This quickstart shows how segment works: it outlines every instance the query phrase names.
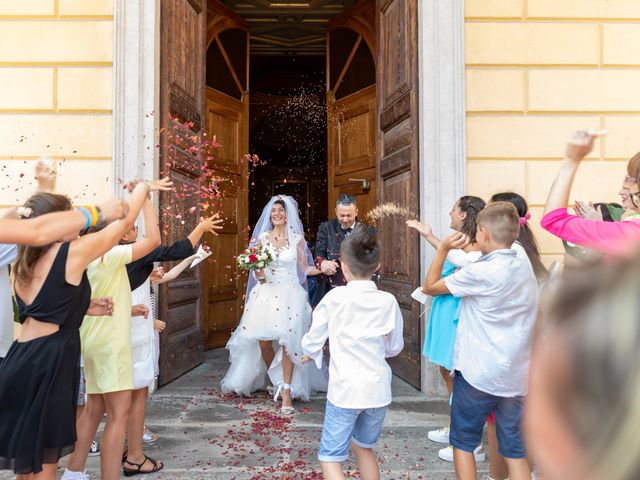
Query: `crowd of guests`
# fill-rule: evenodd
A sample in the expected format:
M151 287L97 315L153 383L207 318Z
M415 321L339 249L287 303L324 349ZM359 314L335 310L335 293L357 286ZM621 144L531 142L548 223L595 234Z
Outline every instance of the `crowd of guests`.
M636 243L640 233L639 202L640 153L631 159L619 193L621 204L575 202L573 215L568 210L571 186L582 159L590 153L597 136L594 131L574 131L568 143L561 169L549 192L541 224L543 228L563 240L566 252L564 273L545 268L529 223L531 219L525 198L513 192L495 193L486 204L478 197L462 196L450 212L453 234L441 240L436 237L427 223L406 222L437 250L421 290L433 296L423 354L440 368L451 399L450 425L427 433L430 440L450 445L439 451L439 458L454 462L458 479L477 479L476 462L486 459L482 446L483 430L486 423L489 448L489 480L528 479L540 475L547 479L629 479L637 477L637 449L619 456L620 450L636 444L629 435L637 402L635 365L638 345L637 322L633 320L637 293L631 290L637 281Z
M150 283L161 283L175 277L188 266L186 259L192 260L203 233L216 233L222 221L216 216L202 220L187 238L168 246L160 245L159 221L151 200L152 193L171 190L172 184L167 178L156 181L132 181L127 185L130 195L127 201L112 199L102 204L73 208L69 197L51 192L56 176L49 161L42 159L35 170L39 189L22 207L9 211L1 221L2 263L0 274L3 343L12 338L14 315L7 265L11 263L15 301L15 320L21 324L18 337L3 354L0 370L0 469L11 469L21 478L55 479L59 459L71 454L62 479L88 479L84 464L89 454L100 454L100 479L117 479L122 470L126 476L160 471L164 464L143 454L143 440L155 435L145 430L144 421L148 390L156 382L159 347L157 332L165 325L157 319ZM154 269L154 262L185 260L165 275L162 269ZM99 448L94 436L106 412L106 422ZM145 234L139 236L135 224L141 211Z
M429 439L447 444L438 457L453 461L459 480L478 479L476 462L484 460L483 435L487 425L490 480L556 479L633 480L639 471L637 446L640 327L636 319L640 266L635 245L640 234L640 154L631 159L620 192L621 204L575 202L575 215L568 212L570 190L581 160L591 152L597 133L579 130L571 136L560 171L550 190L540 225L565 242L567 267L563 273L544 267L530 224L527 200L515 192L500 192L487 199L466 195L456 201L450 213L452 234L438 238L427 222L407 221L407 228L417 231L436 251L420 291L432 297L423 354L438 366L450 397L450 425L426 434ZM174 278L188 266L204 233L216 233L222 221L216 216L202 220L187 238L163 247L150 194L171 189L170 179L130 182L128 202L118 199L74 209L66 196L49 193L52 173L39 165L39 190L22 206L0 220L0 355L0 469L11 469L22 478L55 479L59 458L71 454L63 480L88 479L84 464L90 452L97 452L96 431L106 412L106 422L100 446L100 479L159 472L165 465L144 455L145 411L149 389L157 375L157 323L152 285ZM221 385L224 392L248 395L259 389L271 389L283 415L295 414L294 399L307 400L312 392L327 389L327 403L318 456L326 480L343 479L342 463L354 452L362 479L376 480L381 477L374 447L381 434L387 409L391 402L391 370L386 360L403 350L403 318L396 297L376 287L382 248L374 229L358 222L355 198L343 195L337 200L336 219L322 224L314 256L307 247L295 200L285 196L272 197L255 228L251 244L269 250L275 259L267 268L251 272L243 317L229 344L231 366ZM306 278L322 274L328 281L323 297L311 308ZM11 263L17 320L22 324L17 340L7 342L14 318L8 267ZM169 273L153 268L156 262L183 260ZM144 234L133 227L142 212Z

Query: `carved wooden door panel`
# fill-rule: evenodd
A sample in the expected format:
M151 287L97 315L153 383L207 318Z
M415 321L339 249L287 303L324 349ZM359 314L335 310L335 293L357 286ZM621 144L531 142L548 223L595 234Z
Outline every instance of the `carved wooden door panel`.
M245 276L239 276L236 271L234 257L246 246L248 239L248 164L242 156L248 152L249 64L249 34L246 22L217 1L209 0L207 39L206 111L205 118L207 137L211 140L215 137L220 146L209 161L209 166L219 181L222 197L218 210L222 210L225 220L224 228L217 237L206 238L214 252L215 260L205 265L205 318L203 327L205 349L223 347L240 320L244 300Z
M361 219L376 205L376 124L375 23L375 0L368 0L359 3L330 22L327 40L327 96L328 118L328 174L329 208L330 213L340 193L353 194L357 199Z
M378 174L378 203L392 202L408 208L419 214L419 177L418 140L419 136L418 111L418 57L417 2L413 0L377 0L376 6L377 20L377 85L378 89L377 102L378 123L377 142ZM402 353L390 362L394 373L420 388L421 344L421 334L418 304L410 298L411 291L420 283L419 240L417 235L409 235L403 219L397 217L382 220L377 224L383 250L380 288L394 294L398 300L404 317L404 335L405 347Z
M197 198L200 187L199 180L202 162L202 156L199 148L203 123L204 99L204 53L206 5L203 0L164 0L159 2L161 10L160 98L161 154L160 170L170 175L175 185L175 192L161 195L163 243L168 244L186 237L195 226L200 215ZM201 323L203 306L201 299L202 287L202 267L184 273L177 281L160 286L159 315L168 324L161 336L160 361L160 385L169 382L204 361ZM197 211L188 211L195 206Z

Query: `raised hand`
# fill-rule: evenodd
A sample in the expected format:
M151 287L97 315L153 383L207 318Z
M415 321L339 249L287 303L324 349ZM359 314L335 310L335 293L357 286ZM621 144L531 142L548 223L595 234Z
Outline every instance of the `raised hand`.
M53 167L52 161L47 158L41 158L37 163L35 169L35 176L38 186L36 191L43 192L52 193L57 175Z
M199 225L204 233L210 233L216 236L219 234L215 230L220 230L224 228L223 225L224 219L220 217L220 213L217 213L212 216L206 219L202 219Z
M586 219L598 221L603 221L603 216L602 212L601 207L595 208L592 202L575 201L574 208L577 215Z
M91 300L89 307L85 315L92 316L111 316L113 313L114 304L111 297L102 297L100 298L96 298Z
M153 269L153 270L150 276L150 280L152 283L157 282L163 279L165 272L163 267L159 265L159 267Z
M565 153L566 158L578 163L591 152L593 148L593 144L596 137L596 132L589 130L577 130L572 133L568 142Z
M125 200L118 198L114 197L98 205L107 222L109 222L122 219L126 217L129 211L129 205Z
M433 234L431 226L426 222L421 222L417 220L408 220L406 223L407 227L416 230L422 237L427 238Z
M148 181L146 182L150 189L150 191L170 191L173 186L173 183L168 176L163 178L158 180Z
M126 186L127 190L132 193L138 183L145 183L149 189L149 191L169 191L173 187L173 183L168 176L158 180L145 181L138 179L133 179L128 182Z
M440 244L439 248L446 251L457 249L463 249L467 247L470 243L469 237L465 234L461 232L455 232L442 240Z

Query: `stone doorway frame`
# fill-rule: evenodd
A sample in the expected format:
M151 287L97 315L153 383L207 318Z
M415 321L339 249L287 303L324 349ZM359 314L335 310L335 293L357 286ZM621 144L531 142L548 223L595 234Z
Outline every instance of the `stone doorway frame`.
M428 218L439 235L449 231L448 213L451 206L466 190L466 129L464 39L464 0L420 0L418 14L420 84L419 88L420 126L419 149L420 154L421 188L420 210L424 219ZM159 28L160 0L114 0L114 42L113 179L113 191L116 196L122 192L116 180L136 177L153 178L159 174L158 130L159 92ZM446 394L438 370L423 358L421 389L431 398L444 398ZM433 257L433 249L423 241L421 245L421 274L425 275ZM421 317L425 331L428 318L426 313Z
M122 191L116 180L136 178L153 179L159 175L159 150L155 147L158 143L159 113L159 70L160 64L159 49L160 43L159 32L160 0L114 0L114 30L113 133L114 131L112 169L114 194L119 195Z
M429 219L436 235L443 235L449 231L449 220L448 213L454 203L466 191L466 119L465 96L464 29L464 0L419 0L418 16L420 85L419 83L420 133L419 142L421 179L420 194L420 209L422 218ZM421 386L428 398L448 398L447 393L437 367L423 357ZM424 279L435 252L425 241L421 241L421 271ZM423 327L422 331L426 333L429 305L428 303L422 316Z

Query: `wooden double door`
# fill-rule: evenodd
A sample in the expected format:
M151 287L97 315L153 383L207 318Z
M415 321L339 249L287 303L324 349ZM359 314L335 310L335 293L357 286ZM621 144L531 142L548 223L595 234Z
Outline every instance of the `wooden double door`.
M171 122L185 122L190 128L184 139L171 139L163 141L161 169L170 171L175 180L198 189L198 167L207 164L214 172L222 195L220 202L199 213L221 210L227 220L220 236L205 239L214 251L213 260L184 279L161 289L161 314L170 321L161 343L161 381L169 381L202 361L203 349L223 346L240 319L244 295L244 278L235 274L234 257L245 245L249 236L248 213L248 161L242 156L248 152L249 59L250 37L247 23L217 0L162 0L161 5L161 123L163 129L171 128ZM418 125L417 2L413 0L363 0L329 23L327 39L328 191L330 210L340 192L355 194L358 199L361 216L377 204L393 202L419 212ZM402 219L385 219L377 225L384 252L380 287L396 294L405 318L405 350L393 363L394 372L415 385L420 386L420 329L417 309L411 302L410 293L420 281L418 237L408 232ZM187 145L212 139L213 135L221 145L213 159ZM185 234L192 221L178 228L173 224L167 231L165 242ZM191 206L181 205L178 196L165 195L162 201L186 212Z

